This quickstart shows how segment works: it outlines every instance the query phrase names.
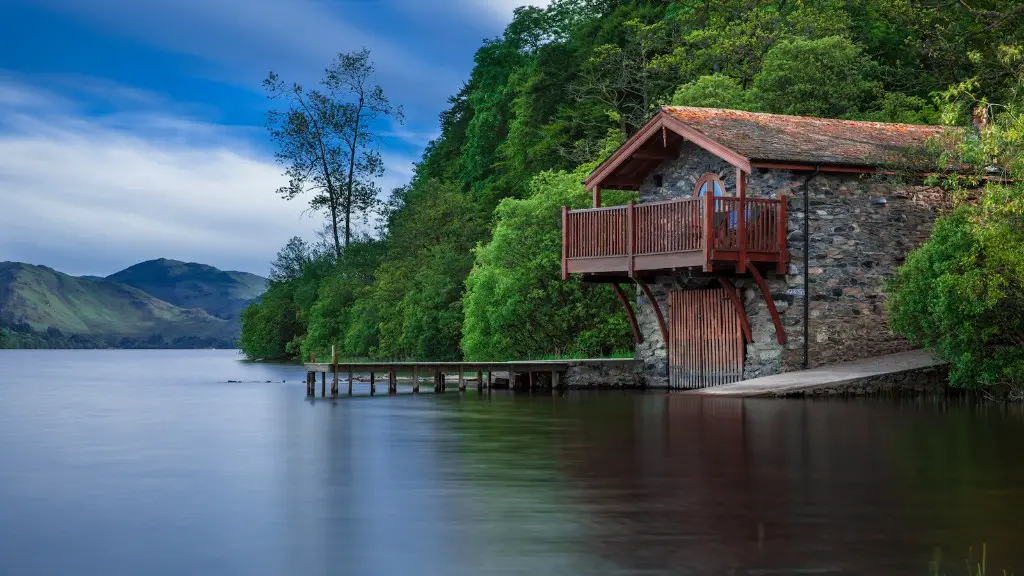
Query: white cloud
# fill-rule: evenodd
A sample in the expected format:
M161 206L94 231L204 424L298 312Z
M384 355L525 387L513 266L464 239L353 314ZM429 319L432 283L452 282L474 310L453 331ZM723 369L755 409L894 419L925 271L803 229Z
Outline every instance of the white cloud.
M303 217L303 200L285 201L272 192L282 183L281 169L264 153L258 152L223 128L186 119L150 115L145 136L105 124L102 119L78 118L64 111L42 113L31 106L6 105L0 112L0 255L0 260L27 260L73 273L109 274L121 266L157 257L199 261L220 267L264 272L276 251L293 235L309 236L318 224ZM23 101L39 91L9 83L0 85L0 94L6 94L5 102Z
M340 10L332 9L332 4L320 0L126 0L39 0L52 8L78 16L124 35L155 45L217 63L221 66L207 72L221 82L226 74L248 86L255 86L270 69L307 82L317 79L332 57L341 51L369 48L385 85L392 93L415 87L423 96L425 91L438 100L445 97L461 82L461 74L423 58L415 52L347 20Z
M543 8L550 6L551 0L458 0L470 8L487 13L491 18L496 19L502 22L510 22L515 8L528 5Z

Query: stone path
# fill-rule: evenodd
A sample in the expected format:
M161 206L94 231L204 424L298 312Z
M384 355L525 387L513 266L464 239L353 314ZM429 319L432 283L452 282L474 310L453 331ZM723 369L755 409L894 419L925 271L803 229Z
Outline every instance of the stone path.
M862 379L937 366L944 363L933 358L930 353L921 350L917 350L822 367L805 371L793 372L748 380L732 384L692 391L688 393L701 395L743 397L769 397L811 390L818 388L831 388Z

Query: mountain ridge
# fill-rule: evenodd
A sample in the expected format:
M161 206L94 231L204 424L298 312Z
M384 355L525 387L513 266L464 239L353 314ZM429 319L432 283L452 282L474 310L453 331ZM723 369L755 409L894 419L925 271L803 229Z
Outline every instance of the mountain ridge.
M239 335L239 314L246 306L261 295L266 285L266 279L250 273L220 270L211 266L161 258L137 264L107 277L71 276L46 266L15 262L0 262L0 347L84 347L155 348L234 347Z

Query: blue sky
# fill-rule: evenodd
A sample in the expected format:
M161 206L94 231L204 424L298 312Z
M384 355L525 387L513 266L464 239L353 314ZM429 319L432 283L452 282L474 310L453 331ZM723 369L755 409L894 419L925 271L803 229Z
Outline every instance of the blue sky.
M544 0L67 0L0 0L0 259L43 264L68 273L106 275L142 260L164 257L265 274L275 252L293 234L310 238L320 222L306 214L302 200L287 202L272 193L283 180L262 124L268 105L260 83L269 71L310 86L338 52L368 47L377 66L378 79L391 99L405 108L406 125L383 126L381 149L388 171L380 183L386 191L407 181L424 145L438 133L437 115L471 72L473 54L483 39L500 34L517 4L545 4Z

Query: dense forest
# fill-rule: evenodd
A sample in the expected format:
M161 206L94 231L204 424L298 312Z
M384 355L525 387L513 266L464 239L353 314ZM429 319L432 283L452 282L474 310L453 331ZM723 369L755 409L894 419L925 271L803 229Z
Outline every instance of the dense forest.
M548 9L521 8L500 37L482 43L471 76L440 117L441 135L427 147L410 183L394 191L384 206L381 228L374 237L356 237L342 250L295 239L278 254L267 295L244 312L241 348L251 358L278 359L328 355L333 343L341 356L425 360L530 358L563 355L604 355L630 350L629 328L611 290L559 279L559 206L585 207L589 200L581 182L594 165L664 104L730 107L755 111L917 123L967 123L979 100L1001 104L1019 99L1024 23L1024 7L1012 0L555 0ZM608 193L605 203L627 202L630 193Z

